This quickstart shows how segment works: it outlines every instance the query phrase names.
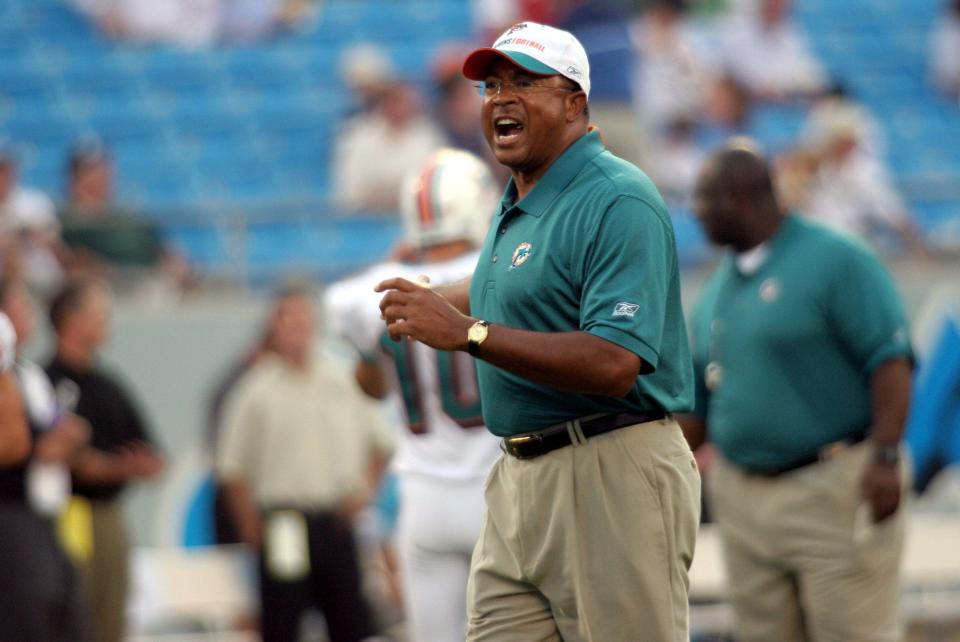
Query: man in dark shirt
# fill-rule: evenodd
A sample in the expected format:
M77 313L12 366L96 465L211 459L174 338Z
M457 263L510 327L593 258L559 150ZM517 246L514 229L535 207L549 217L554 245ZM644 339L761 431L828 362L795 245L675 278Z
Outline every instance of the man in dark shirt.
M86 566L93 611L94 642L118 642L123 639L128 579L128 545L119 497L123 489L132 481L155 478L163 469L163 460L151 443L140 413L118 381L98 367L96 360L98 350L109 336L109 317L110 295L105 285L96 281L74 281L65 286L50 304L50 320L56 335L56 353L46 370L61 399L74 404L76 414L88 421L91 427L90 447L82 453L73 469L74 495L89 503L93 549Z

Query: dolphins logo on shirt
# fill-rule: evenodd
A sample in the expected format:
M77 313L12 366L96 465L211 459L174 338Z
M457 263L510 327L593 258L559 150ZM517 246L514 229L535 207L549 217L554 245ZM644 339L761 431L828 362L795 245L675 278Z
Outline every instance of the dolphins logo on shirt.
M512 257L510 270L515 269L524 263L530 256L532 249L532 245L528 242L521 242L514 251Z

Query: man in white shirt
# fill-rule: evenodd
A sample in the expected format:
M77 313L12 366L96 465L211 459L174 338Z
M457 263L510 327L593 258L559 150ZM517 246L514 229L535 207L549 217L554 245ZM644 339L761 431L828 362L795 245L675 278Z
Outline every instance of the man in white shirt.
M933 80L941 89L954 98L960 97L960 0L951 0L944 11L935 24L930 42L930 63Z
M833 227L875 243L882 240L884 235L891 236L909 252L922 255L925 251L923 239L910 216L905 202L896 187L884 162L871 148L871 120L863 108L847 101L833 101L818 108L806 145L812 151L816 166L809 192L800 209L802 213Z
M374 624L362 593L352 518L365 506L394 444L387 430L378 407L367 400L349 376L313 354L316 319L312 297L306 289L292 288L278 294L274 309L274 353L262 358L244 377L227 400L222 436L216 458L216 469L237 522L241 539L260 553L261 622L263 642L295 642L303 610L315 605L323 612L332 642L359 642L375 635Z
M394 214L398 212L398 195L403 179L412 167L418 167L429 154L442 146L442 133L426 116L415 88L397 80L385 90L376 109L347 123L344 131L337 139L332 166L334 198L338 206L349 211Z
M826 73L811 51L805 35L789 18L790 0L760 0L755 10L733 18L725 27L721 35L721 51L732 74L760 99L780 100L799 95L813 94L825 89L827 81Z
M58 254L61 243L60 226L53 203L49 197L41 191L27 188L18 184L16 157L9 147L0 140L0 252L5 253L4 263L25 276L31 286L41 291L52 292L62 281L64 274Z

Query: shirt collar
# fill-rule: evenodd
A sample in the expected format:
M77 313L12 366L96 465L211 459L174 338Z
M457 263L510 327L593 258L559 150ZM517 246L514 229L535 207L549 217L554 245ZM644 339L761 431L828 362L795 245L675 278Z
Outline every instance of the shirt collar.
M588 162L605 150L599 131L595 129L591 129L567 148L553 163L528 194L518 202L513 203L518 192L512 176L503 193L499 212L501 216L514 207L528 214L539 217L545 213L558 194L563 191Z
M729 265L740 274L748 277L758 272L768 260L772 252L792 235L796 222L795 216L791 214L784 217L779 228L774 235L759 245L744 252L738 253L730 253Z
M769 255L770 251L769 240L751 249L741 253L736 254L735 259L738 270L745 275L751 275L757 271L763 264Z

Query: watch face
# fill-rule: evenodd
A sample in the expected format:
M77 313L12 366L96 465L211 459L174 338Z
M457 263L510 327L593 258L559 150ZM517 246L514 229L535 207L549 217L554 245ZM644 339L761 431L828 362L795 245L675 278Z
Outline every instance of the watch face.
M468 332L468 340L475 343L481 342L487 337L488 329L486 325L478 322L471 326Z

